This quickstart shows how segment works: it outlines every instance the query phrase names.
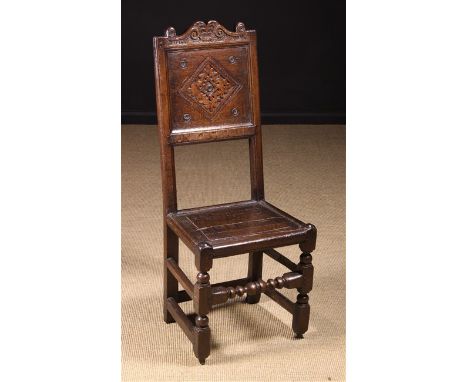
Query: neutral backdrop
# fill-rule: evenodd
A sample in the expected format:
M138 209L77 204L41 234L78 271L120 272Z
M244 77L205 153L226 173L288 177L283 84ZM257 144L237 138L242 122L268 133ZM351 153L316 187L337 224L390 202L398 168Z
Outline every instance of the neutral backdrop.
M243 21L248 29L256 29L258 38L258 53L261 108L264 123L345 123L345 41L345 0L295 1L276 1L272 2L243 0L229 2L214 0L195 1L181 0L175 1L123 0L122 8L122 123L155 123L155 106L152 38L164 34L167 27L173 26L179 34L183 33L196 21L216 20L232 31L238 21Z

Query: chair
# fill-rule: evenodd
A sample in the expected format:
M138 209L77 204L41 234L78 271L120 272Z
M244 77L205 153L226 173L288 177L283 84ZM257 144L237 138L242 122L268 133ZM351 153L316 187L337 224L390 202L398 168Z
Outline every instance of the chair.
M210 332L208 314L212 306L223 303L234 297L246 295L246 302L250 304L258 303L262 292L292 314L292 328L297 338L301 338L308 328L310 309L307 294L312 290L313 270L311 253L315 248L317 230L313 225L304 223L265 201L262 156L262 144L255 30L246 30L243 23L238 23L234 32L228 30L215 21L203 22L198 21L179 37L173 27L168 28L164 37L154 37L154 48L157 106L161 151L164 227L164 319L166 323L177 322L192 343L194 352L200 363L204 364L210 353ZM178 210L177 205L174 153L174 146L232 139L249 139L251 187L251 200L198 208ZM247 277L211 285L209 273L214 260L243 253L249 253ZM178 265L178 245L179 237L193 253L198 274L194 285ZM263 253L290 269L281 276L263 281L262 276ZM273 248L299 244L302 253L297 265ZM193 300L196 317L192 321L180 308L179 303ZM298 289L297 301L293 302L276 290L281 288ZM185 289L179 292L178 283Z

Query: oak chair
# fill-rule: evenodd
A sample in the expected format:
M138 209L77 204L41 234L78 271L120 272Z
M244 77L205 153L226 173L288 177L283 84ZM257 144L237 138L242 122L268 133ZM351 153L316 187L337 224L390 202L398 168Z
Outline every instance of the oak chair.
M202 365L210 353L210 332L208 314L212 306L223 303L232 297L247 295L246 302L252 304L259 302L260 294L264 293L292 314L292 328L299 339L307 331L310 312L308 293L312 290L313 270L311 253L315 248L317 231L313 225L304 223L265 201L264 190L256 42L256 31L245 29L244 23L238 23L234 32L228 30L215 21L203 22L195 22L184 34L177 36L174 28L168 28L164 37L154 37L154 50L157 105L161 150L161 167L163 194L164 235L164 319L166 323L177 322L192 343L196 357ZM232 139L249 139L251 187L251 200L198 208L178 210L177 205L174 153L174 146ZM211 285L209 272L215 259L249 252L248 277ZM178 265L178 247L179 237L193 253L198 274L194 285ZM263 281L262 276L263 253L285 266L289 271L281 276ZM273 248L298 244L302 252L299 263L294 263ZM179 303L192 300L196 316L194 322L179 308ZM296 288L298 292L295 304L275 289ZM178 283L185 289L179 292Z

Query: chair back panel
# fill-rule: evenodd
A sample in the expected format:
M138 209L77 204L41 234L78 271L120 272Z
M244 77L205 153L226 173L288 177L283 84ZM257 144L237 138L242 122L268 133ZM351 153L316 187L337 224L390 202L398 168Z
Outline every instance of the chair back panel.
M252 199L261 200L264 196L261 135L256 40L256 31L246 30L243 23L238 23L234 32L228 30L215 21L203 22L195 22L184 34L178 36L172 27L168 28L164 36L154 38L155 73L158 122L160 134L164 208L165 213L176 211L177 205L174 154L174 146L177 145L245 138L249 139L251 186Z
M247 137L255 134L255 129L259 122L256 50L256 40L255 31L246 31L242 23L237 24L236 32L230 32L215 21L211 21L207 23L197 22L181 36L177 36L173 28L167 29L165 37L155 37L156 72L159 77L157 92L167 93L167 100L159 105L158 116L164 113L168 114L165 135L171 144L184 144Z

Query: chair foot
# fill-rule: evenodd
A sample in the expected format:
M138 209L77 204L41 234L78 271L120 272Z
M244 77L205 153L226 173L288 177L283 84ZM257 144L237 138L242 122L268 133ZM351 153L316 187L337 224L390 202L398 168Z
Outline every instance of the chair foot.
M195 326L193 332L193 348L195 355L199 360L201 364L204 364L205 360L210 354L211 333L209 325L209 320L207 316L210 309L209 301L209 297L211 293L211 287L209 281L210 278L208 272L199 272L197 275L197 281L194 287L194 309L197 314L195 321Z
M193 348L195 355L199 360L201 364L205 364L205 359L209 356L210 352L210 348L211 336L210 329L208 325L208 316L197 316L195 320L196 322L196 326L194 332L194 337Z
M199 359L199 363L202 365L206 364L205 363L205 359Z
M164 317L164 321L166 324L170 324L176 322L174 318L172 316L167 309L168 308L164 308L163 313Z
M298 339L303 339L303 337L304 339L303 334L295 333L295 337L293 338Z
M248 295L245 300L246 303L251 304L257 304L260 300L261 294L257 294L259 295Z
M296 338L302 338L302 336L308 329L310 313L310 306L308 303L308 295L304 294L298 294L296 303L294 307L293 317L293 321L292 325L294 333L296 334Z
M303 276L303 285L297 289L299 293L295 304L294 305L292 325L293 330L296 335L296 338L303 338L303 334L307 332L309 324L310 312L309 298L308 293L312 290L313 278L313 273L312 256L308 253L303 253L300 257L300 262L297 267Z

